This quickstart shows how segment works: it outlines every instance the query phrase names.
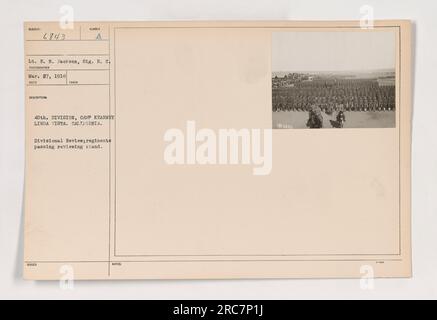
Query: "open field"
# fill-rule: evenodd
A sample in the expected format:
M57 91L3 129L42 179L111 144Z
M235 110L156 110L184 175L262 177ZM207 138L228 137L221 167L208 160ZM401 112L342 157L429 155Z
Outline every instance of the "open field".
M365 112L353 111L346 111L345 114L346 120L344 124L344 128L394 128L396 124L395 111L369 111ZM309 113L305 111L280 111L272 113L272 129L280 129L293 128L298 129L307 128L306 125L309 115ZM330 120L335 120L336 113L329 115L322 111L323 119L323 128L332 128Z

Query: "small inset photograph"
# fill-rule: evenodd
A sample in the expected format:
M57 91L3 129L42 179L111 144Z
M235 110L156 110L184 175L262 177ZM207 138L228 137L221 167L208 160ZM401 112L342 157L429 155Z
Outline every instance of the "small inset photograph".
M396 128L396 33L391 31L360 31L353 32L336 31L322 32L273 32L272 38L272 129L314 129L363 128Z

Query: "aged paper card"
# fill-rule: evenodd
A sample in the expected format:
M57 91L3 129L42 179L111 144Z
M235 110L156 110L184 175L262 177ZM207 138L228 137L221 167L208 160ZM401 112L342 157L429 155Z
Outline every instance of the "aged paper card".
M59 279L69 271L78 279L199 279L222 278L288 278L411 277L410 212L410 89L410 23L406 21L379 21L371 28L362 28L358 22L79 22L66 29L53 22L25 22L26 135L25 238L25 279Z

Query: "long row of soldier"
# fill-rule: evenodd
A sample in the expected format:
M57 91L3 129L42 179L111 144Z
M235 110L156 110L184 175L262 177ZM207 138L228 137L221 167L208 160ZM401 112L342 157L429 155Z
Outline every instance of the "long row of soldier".
M277 111L284 110L303 110L308 111L311 105L318 105L323 109L337 109L337 105L342 105L347 111L384 110L395 110L395 86L380 86L376 80L345 80L339 81L335 81L325 81L301 82L292 87L281 88L273 90L273 109Z
M360 104L334 104L312 103L305 103L307 104L299 103L287 103L283 104L281 103L277 104L273 104L273 111L309 111L313 105L317 105L321 109L326 112L339 111L339 110L352 111L388 111L395 110L395 103L381 104L364 103Z

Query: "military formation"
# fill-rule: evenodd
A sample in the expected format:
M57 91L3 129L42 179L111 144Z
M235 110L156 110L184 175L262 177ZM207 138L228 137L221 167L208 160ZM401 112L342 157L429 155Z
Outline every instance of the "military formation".
M390 85L380 86L377 79L317 79L313 81L308 81L296 82L292 86L282 87L274 87L272 93L273 111L305 111L310 112L316 106L325 113L329 114L340 109L347 111L388 111L395 110L395 85Z

